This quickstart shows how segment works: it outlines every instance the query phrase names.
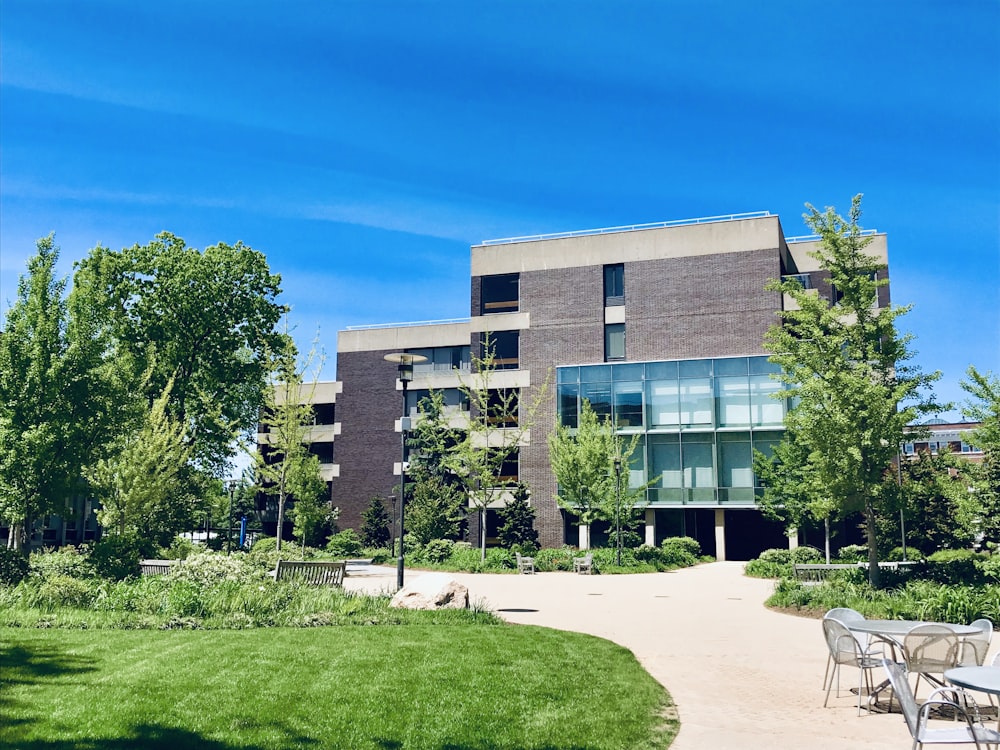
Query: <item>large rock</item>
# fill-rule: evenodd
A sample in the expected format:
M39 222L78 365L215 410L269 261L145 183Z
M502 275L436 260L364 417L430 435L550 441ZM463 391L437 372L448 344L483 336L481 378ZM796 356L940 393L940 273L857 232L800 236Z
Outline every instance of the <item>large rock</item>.
M390 603L391 607L424 610L447 608L469 608L468 588L445 573L428 573L420 576L407 584L394 595Z

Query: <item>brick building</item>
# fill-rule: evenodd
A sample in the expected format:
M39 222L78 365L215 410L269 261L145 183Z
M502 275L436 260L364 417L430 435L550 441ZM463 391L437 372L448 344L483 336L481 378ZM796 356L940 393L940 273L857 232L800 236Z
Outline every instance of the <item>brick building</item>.
M816 238L785 238L777 215L761 213L484 242L471 248L470 318L461 321L353 328L338 332L336 430L331 481L333 502L341 508L340 526L357 528L372 496L389 498L398 482L402 401L394 364L383 359L388 352L421 353L428 361L416 367L406 406L415 414L417 401L429 388L441 389L456 412L463 408L457 388L485 334L494 339L500 367L493 386L520 389L522 404L529 403L548 376L552 395L542 406L519 453L517 477L528 485L543 546L602 539L604 529L579 530L553 498L557 487L549 465L547 438L559 418L572 426L583 397L615 419L618 431L642 436L627 479L637 486L655 478L647 493L645 540L655 544L666 536L689 534L720 559L747 559L765 548L786 543L779 527L763 518L754 505L758 491L750 463L753 447L765 450L780 438L786 403L771 396L781 385L772 379L761 340L789 300L764 288L769 280L794 274L805 287L827 297L834 293L808 252L816 247ZM887 260L886 237L873 232L868 252ZM888 287L883 287L877 305L888 305ZM469 534L476 540L480 529L473 519Z

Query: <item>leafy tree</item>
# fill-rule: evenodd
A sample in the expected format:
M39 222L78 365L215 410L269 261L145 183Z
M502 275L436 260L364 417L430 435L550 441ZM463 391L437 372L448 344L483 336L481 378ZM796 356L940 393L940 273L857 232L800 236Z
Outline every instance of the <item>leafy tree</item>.
M290 493L295 499L294 506L290 508L289 515L293 521L293 533L301 541L304 556L306 546L321 546L325 537L335 530L335 523L339 515L339 509L332 507L329 498L328 486L321 476L320 463L317 456L309 454L302 459L303 463L300 471L293 472L290 478Z
M84 467L94 461L121 426L134 402L128 398L127 357L115 352L82 287L65 297L66 281L55 279L54 272L59 252L51 235L37 241L37 252L28 262L28 274L19 279L17 300L7 311L6 328L0 335L0 515L10 523L9 546L24 549L36 520L45 514L64 512L72 495L82 491L81 478Z
M921 415L940 410L940 406L921 396L921 391L940 377L940 373L924 374L906 362L913 356L908 346L912 336L897 333L895 322L909 307L876 308L872 304L878 289L889 281L876 275L885 268L880 260L864 252L871 239L862 234L860 225L861 195L855 197L847 220L828 207L823 213L807 204L806 222L822 241L814 255L838 292L833 302L808 292L795 280L769 282L767 289L791 296L799 308L780 311L781 322L766 332L765 347L772 353L771 360L782 367L780 378L790 387L782 396L796 399L786 419L786 441L793 440L801 445L778 455L782 470L810 477L809 487L822 489L810 502L824 505L832 500L840 514L861 511L865 519L869 553L869 574L872 585L878 585L876 517L892 491L887 478L901 442L914 433L907 428Z
M581 523L589 525L596 520L607 520L611 523L616 539L616 549L621 550L624 535L635 522L637 511L643 507L646 487L629 487L627 478L619 488L615 468L616 459L627 477L631 459L638 445L639 436L635 435L628 440L616 433L610 419L600 420L588 401L584 399L576 431L559 424L549 437L550 460L558 485L557 503L569 512L579 517Z
M451 453L462 438L462 430L452 426L445 406L443 392L434 390L418 404L419 416L407 442L410 457L406 489L406 532L423 544L435 539L457 537L464 515L465 494L463 481L452 469L449 461Z
M129 533L166 545L177 532L183 529L190 518L191 503L184 500L188 486L186 471L191 449L185 439L185 427L167 414L166 409L171 385L169 381L164 393L156 399L143 421L134 431L123 435L108 458L99 460L87 474L93 490L104 506L97 513L98 521L121 537Z
M319 462L307 451L313 419L310 392L303 384L303 373L313 359L313 352L299 370L296 347L287 335L282 342L282 347L274 357L270 386L265 392L265 406L260 420L267 438L264 448L255 455L256 472L262 493L276 497L278 506L276 549L281 549L286 507L289 499L306 497L318 490L320 484L325 485L319 473Z
M887 502L886 512L877 518L878 535L883 549L890 549L901 545L902 539L898 512L902 509L906 527L906 544L926 556L942 549L960 549L970 547L974 536L974 524L969 503L970 470L972 465L956 457L946 449L934 454L929 451L920 451L915 459L902 462L898 476L900 493L894 502Z
M967 370L968 380L962 381L961 386L972 397L961 406L965 418L982 423L968 435L968 441L984 452L983 463L975 470L973 499L971 511L977 519L977 527L984 543L995 548L1000 544L1000 379L988 371L981 373L972 365Z
M202 251L186 247L183 240L165 231L148 244L113 251L103 247L94 248L80 266L78 276L110 323L119 345L137 364L137 371L150 373L142 393L150 405L164 390L167 382L173 380L168 414L186 426L195 464L219 476L233 453L233 433L250 433L263 400L269 365L267 352L281 349L275 327L284 309L276 302L281 277L271 274L264 256L241 243L213 245Z
M498 532L498 539L501 545L506 548L518 547L522 552L538 549L538 533L534 526L535 510L529 503L529 492L527 486L523 483L518 483L510 500L499 510L500 526Z
M473 373L470 380L462 383L461 390L469 404L468 427L448 455L446 464L454 474L462 479L469 502L479 513L481 559L485 560L487 508L507 490L510 484L504 469L517 458L520 446L526 442L538 409L548 396L549 375L541 385L530 403L522 403L520 389L504 387L500 382L495 343L488 332L484 334L480 352L472 356Z
M382 548L388 546L390 539L390 517L381 498L373 496L370 501L368 508L363 513L360 534L363 546L371 548Z

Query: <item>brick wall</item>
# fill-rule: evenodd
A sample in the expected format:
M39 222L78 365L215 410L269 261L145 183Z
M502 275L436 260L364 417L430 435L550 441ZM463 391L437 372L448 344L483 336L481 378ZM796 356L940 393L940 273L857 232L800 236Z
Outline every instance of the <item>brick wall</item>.
M339 466L340 475L333 480L331 490L333 504L340 508L339 528L360 529L362 516L372 496L387 497L398 487L398 476L393 475L393 467L400 457L400 434L394 430L394 423L402 414L402 394L396 388L396 365L383 359L387 351L338 353L337 375L344 388L337 398L337 411L342 431L334 441L334 460Z

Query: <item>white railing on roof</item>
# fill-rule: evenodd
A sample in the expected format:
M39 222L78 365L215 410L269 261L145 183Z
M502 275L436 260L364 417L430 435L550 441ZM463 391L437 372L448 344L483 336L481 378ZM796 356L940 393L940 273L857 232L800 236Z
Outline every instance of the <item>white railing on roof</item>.
M488 246L594 235L690 225L768 217L773 215L768 211L757 211L744 213L658 222L592 229L515 237L482 241L478 246Z
M822 240L821 236L817 235L803 235L805 236L786 237L786 243L805 242L812 242ZM879 234L878 230L874 229L864 229L859 231L859 236L870 236Z
M380 329L411 327L431 325L442 325L468 323L472 320L469 316L464 318L446 319L436 320L373 324L346 326L344 330L349 331L371 330Z

